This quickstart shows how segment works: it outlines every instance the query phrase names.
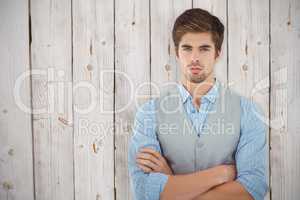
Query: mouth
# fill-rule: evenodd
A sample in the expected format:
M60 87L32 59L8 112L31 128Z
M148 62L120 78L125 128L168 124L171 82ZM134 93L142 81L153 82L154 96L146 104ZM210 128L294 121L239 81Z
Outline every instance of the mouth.
M202 68L196 67L191 67L190 70L192 74L199 74L202 70Z

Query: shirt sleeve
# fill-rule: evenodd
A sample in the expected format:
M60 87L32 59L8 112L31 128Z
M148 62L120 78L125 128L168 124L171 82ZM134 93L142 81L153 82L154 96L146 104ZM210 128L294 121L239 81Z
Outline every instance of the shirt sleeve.
M268 191L267 176L266 178L267 170L267 165L266 161L267 155L266 128L265 122L266 118L265 118L261 109L257 105L246 98L242 97L241 100L241 131L240 140L237 149L235 157L236 161L237 173L237 181L242 184L255 200L263 200L265 195Z
M156 125L155 118L155 109L154 100L150 100L138 109L135 118L133 130L131 138L129 142L128 157L128 167L130 179L130 184L132 189L133 195L135 200L159 200L160 195L168 179L168 176L162 173L145 173L137 166L136 161L136 155L139 150L144 147L149 147L161 153L160 146L156 136L155 129Z

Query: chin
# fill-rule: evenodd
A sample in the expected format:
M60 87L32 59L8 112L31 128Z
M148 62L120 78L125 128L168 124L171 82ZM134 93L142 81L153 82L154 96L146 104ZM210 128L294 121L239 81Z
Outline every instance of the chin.
M201 83L205 81L207 79L203 77L190 77L189 80L190 82L195 83Z

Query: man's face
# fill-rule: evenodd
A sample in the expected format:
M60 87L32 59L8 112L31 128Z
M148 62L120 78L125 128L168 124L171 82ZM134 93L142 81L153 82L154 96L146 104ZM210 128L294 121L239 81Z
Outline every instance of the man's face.
M212 39L211 33L204 32L202 33L187 33L183 35L179 44L178 47L177 61L179 61L181 69L182 76L183 79L193 83L200 83L204 81L209 77L213 76L214 66L217 61L219 57L220 52L216 51L214 43Z

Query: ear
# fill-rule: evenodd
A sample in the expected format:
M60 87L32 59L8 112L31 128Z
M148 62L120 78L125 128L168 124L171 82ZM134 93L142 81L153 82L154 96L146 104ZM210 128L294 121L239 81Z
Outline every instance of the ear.
M219 50L217 50L215 58L217 62L218 61L219 61L223 54L223 51Z

